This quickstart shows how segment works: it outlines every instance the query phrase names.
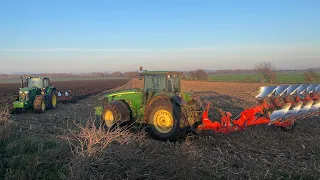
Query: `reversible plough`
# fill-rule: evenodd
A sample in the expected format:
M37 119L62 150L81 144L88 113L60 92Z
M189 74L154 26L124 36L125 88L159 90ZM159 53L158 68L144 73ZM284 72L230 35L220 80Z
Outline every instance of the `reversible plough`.
M270 125L272 124L285 130L291 129L295 125L295 121L299 119L303 119L320 115L320 84L298 84L296 85L266 86L260 88L259 93L256 97L259 103L259 105L245 110L234 119L231 119L232 114L229 112L220 111L222 115L221 122L211 121L208 117L208 111L211 103L208 103L202 115L202 123L196 129L200 131L205 130L212 130L216 132L226 133L244 130L246 127L254 125L266 124Z

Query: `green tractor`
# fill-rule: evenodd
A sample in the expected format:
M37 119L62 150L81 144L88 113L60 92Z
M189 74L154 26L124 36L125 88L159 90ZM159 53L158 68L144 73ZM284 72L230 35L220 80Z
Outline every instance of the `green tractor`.
M19 91L19 96L13 104L13 111L17 113L21 113L22 110L31 109L33 109L35 113L41 113L45 111L47 109L55 109L57 105L57 92L55 87L51 85L50 80L48 77L26 77L26 80L24 84L23 79L21 76L21 87Z
M103 105L95 108L95 113L96 119L103 122L107 129L111 129L116 126L125 122L137 123L142 125L146 125L151 136L157 139L164 140L176 140L184 135L190 130L194 130L201 121L202 110L202 106L199 99L190 92L181 92L181 81L182 73L170 71L143 71L140 67L139 78L140 80L144 79L144 85L143 89L133 89L120 91L108 94L104 96Z

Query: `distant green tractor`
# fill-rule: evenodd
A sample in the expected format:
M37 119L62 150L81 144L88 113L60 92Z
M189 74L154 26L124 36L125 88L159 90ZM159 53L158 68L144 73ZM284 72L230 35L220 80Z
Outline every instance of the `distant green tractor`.
M13 106L14 112L19 113L23 110L29 109L33 109L36 113L41 113L45 111L47 109L55 109L57 105L57 92L55 87L50 84L50 79L46 77L27 77L25 82L24 84L23 80L21 76L21 87L19 91L19 96L15 102L14 101Z
M156 139L169 140L176 140L188 131L196 127L198 123L201 123L201 117L202 111L200 101L189 92L181 92L181 79L182 73L178 72L160 71L143 71L140 67L139 79L144 79L144 88L119 91L104 96L103 105L95 108L95 114L97 119L103 122L108 129L115 127L115 126L124 122L135 122L139 124L147 125L149 133Z

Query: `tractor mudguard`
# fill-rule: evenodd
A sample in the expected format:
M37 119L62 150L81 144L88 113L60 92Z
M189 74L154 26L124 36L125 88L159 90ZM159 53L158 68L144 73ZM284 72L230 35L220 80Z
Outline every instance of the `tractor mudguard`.
M147 101L145 110L146 110L155 102L161 99L167 99L168 101L172 101L172 97L171 97L166 94L155 94L155 96L154 96L150 99Z
M170 99L178 104L178 105L183 106L187 104L187 101L186 101L182 98L178 96L174 96L170 98Z

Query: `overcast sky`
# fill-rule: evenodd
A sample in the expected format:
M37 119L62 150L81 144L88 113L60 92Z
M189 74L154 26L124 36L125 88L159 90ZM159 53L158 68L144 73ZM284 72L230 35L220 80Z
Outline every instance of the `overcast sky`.
M271 61L279 68L294 69L299 68L320 67L320 1L271 0L267 1L216 1L212 0L202 1L163 0L156 3L149 1L136 0L100 1L34 1L3 1L0 10L0 73L25 72L68 72L121 71L136 70L142 65L145 69L166 70L191 70L200 68L209 69L244 68L252 68L258 61Z

